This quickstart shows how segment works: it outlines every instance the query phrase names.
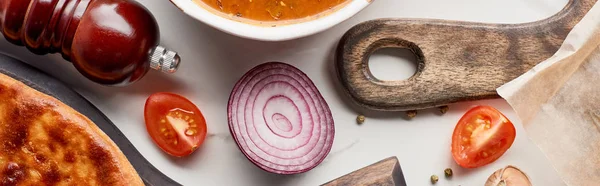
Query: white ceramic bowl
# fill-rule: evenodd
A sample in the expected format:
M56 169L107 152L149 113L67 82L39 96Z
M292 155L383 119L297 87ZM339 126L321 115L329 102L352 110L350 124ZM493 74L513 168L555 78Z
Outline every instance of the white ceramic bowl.
M337 10L318 18L301 22L273 27L266 25L255 25L234 20L215 14L213 10L207 10L206 8L202 7L191 0L171 0L171 2L181 9L184 12L190 16L220 30L240 37L265 41L278 41L289 40L311 35L328 29L351 17L359 12L370 4L371 0L348 0L345 5Z

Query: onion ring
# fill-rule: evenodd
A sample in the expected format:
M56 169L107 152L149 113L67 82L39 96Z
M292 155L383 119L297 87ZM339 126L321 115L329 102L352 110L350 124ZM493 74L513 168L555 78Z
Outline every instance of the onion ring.
M333 118L329 107L317 88L307 75L295 67L281 62L268 62L257 66L248 71L235 85L230 96L228 106L228 120L230 131L236 143L245 156L254 164L265 171L278 174L294 174L306 172L318 166L330 152L333 142L335 132Z

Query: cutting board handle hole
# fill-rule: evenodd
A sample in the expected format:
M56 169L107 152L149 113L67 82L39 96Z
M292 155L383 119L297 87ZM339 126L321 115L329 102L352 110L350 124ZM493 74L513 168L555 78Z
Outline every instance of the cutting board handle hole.
M417 59L414 53L410 50L406 48L398 48L394 47L392 48L382 48L378 49L371 54L368 61L368 68L372 76L382 81L399 81L408 79L416 74L418 64Z

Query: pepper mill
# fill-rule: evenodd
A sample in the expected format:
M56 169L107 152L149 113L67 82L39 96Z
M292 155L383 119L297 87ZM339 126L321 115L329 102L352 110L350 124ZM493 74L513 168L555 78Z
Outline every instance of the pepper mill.
M180 58L176 53L158 45L160 34L155 18L144 6L132 0L0 0L0 31L9 42L20 46L24 46L34 54L41 55L52 53L60 53L64 59L71 62L81 74L93 81L104 85L121 86L130 84L142 78L151 68L167 73L175 72L180 62Z

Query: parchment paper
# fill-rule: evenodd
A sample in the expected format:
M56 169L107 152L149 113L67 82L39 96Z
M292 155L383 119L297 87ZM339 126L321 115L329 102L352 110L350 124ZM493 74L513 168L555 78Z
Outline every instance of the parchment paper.
M521 120L528 136L544 153L567 185L576 186L600 186L600 28L600 5L596 4L571 32L557 53L552 57L542 62L526 73L496 90L512 106Z

